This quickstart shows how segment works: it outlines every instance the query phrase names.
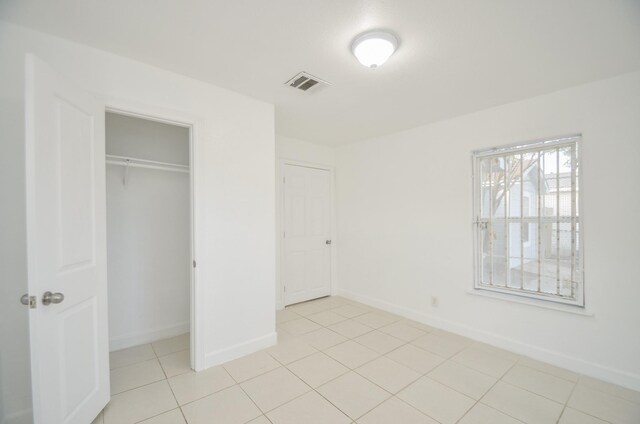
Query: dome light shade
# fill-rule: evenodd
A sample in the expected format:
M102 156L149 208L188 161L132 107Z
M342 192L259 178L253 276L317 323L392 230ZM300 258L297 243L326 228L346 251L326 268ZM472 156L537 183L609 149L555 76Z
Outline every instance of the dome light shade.
M374 69L386 62L389 57L394 53L398 45L398 41L396 37L389 33L381 31L370 31L359 35L354 41L352 45L352 51L354 55L362 65Z

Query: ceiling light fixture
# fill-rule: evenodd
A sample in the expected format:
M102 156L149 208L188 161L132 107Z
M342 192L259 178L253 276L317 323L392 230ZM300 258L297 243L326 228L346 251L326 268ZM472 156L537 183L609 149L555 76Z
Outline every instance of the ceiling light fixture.
M356 37L352 45L352 52L362 65L374 69L385 63L390 56L394 53L398 46L398 41L395 36L387 32L376 30L363 33Z

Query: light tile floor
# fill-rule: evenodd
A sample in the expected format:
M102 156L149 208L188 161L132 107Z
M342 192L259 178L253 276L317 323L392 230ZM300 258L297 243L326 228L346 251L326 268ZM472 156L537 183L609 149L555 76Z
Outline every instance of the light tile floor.
M245 424L390 424L394 423L413 424L640 424L640 393L524 357L339 297L330 297L292 306L276 313L279 345L198 373L189 370L189 334L150 344L111 353L111 401L93 424Z

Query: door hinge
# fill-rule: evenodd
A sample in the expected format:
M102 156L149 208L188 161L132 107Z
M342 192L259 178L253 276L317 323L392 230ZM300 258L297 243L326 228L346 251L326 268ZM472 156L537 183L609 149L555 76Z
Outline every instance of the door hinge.
M286 294L286 286L284 286L284 291Z
M196 268L196 262L197 261L193 260L193 268Z
M286 177L283 177L283 185L286 181Z

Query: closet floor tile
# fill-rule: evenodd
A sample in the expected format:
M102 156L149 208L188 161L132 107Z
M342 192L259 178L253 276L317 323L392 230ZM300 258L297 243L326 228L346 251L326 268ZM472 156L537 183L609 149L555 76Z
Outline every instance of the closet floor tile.
M155 352L158 357L164 356L169 354L189 349L190 339L190 333L186 333L181 335L152 343L153 348Z
M133 364L156 358L156 355L151 344L145 344L143 345L137 346L120 350L114 351L110 353L110 368L114 369Z

